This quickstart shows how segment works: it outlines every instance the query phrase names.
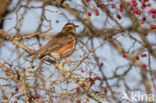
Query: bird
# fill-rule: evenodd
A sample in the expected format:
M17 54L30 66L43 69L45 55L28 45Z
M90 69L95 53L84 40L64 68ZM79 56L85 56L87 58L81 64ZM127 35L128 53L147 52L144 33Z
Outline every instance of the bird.
M47 44L46 44L38 50L33 53L34 56L36 57L36 56L40 59L46 56L47 55L51 56L52 58L56 60L60 60L65 58L69 56L74 52L77 40L76 33L76 28L80 26L76 25L72 24L74 23L68 23L65 25L64 26L61 32L55 35L50 39L52 40L49 40Z

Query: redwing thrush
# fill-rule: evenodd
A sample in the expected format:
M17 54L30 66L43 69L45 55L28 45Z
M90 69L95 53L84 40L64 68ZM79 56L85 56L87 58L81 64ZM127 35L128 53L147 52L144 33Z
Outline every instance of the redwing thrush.
M75 46L77 39L75 35L76 33L76 27L78 27L78 26L71 23L67 23L63 28L61 32L54 36L52 38L47 44L35 52L33 53L36 58L36 56L40 58L41 58L47 55L49 55L53 57L54 59L59 60L66 57L70 56L73 52L75 48Z

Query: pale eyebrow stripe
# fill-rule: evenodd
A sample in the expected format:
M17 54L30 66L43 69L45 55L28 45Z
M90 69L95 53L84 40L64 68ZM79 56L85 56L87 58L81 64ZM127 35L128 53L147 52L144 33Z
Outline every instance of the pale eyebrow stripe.
M69 25L66 27L75 27L73 25Z

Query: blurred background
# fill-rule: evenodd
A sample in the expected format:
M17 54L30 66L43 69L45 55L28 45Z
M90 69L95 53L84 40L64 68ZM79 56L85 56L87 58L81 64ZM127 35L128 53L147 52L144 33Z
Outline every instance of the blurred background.
M155 103L156 83L155 84L156 72L156 1L152 0L0 0L0 78L0 101L6 103L23 103L27 102L34 103L40 103L44 102L49 103L127 103ZM72 23L79 26L76 31L77 40L76 49L72 55L66 59L62 59L57 66L47 61L42 61L37 57L33 62L31 57L27 57L32 51L37 50L46 44L52 36L60 32L66 23Z

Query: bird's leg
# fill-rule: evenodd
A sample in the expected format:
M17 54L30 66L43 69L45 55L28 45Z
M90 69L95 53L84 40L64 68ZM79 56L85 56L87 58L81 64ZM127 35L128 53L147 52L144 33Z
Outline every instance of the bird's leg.
M45 56L40 59L42 60L47 61L49 58Z
M45 56L40 59L43 61L47 61L52 64L58 64L57 61L53 60L48 57Z

